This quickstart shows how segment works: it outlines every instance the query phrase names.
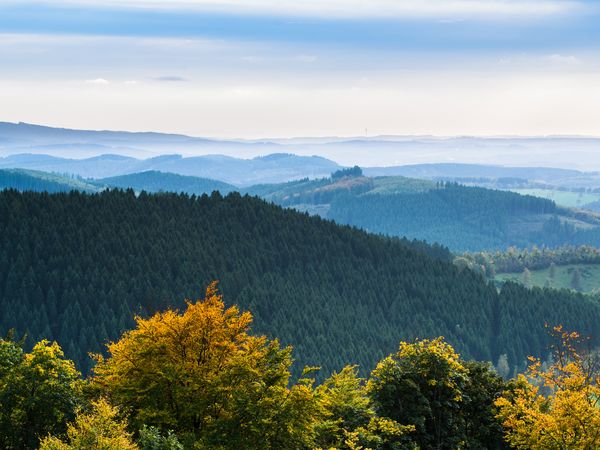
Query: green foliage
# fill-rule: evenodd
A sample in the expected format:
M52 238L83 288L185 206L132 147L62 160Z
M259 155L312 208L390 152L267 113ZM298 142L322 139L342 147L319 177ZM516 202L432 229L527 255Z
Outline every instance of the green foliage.
M518 249L514 247L510 247L506 251L467 253L460 257L468 260L470 264L483 265L487 267L493 267L496 273L517 273L521 272L526 268L530 270L537 270L549 268L549 277L554 279L555 275L556 265L561 266L573 264L600 264L600 249L589 246L564 246L556 248L551 248L545 247L539 248L534 246L530 249Z
M67 422L72 419L80 398L80 386L79 375L71 361L65 359L59 344L42 341L36 344L30 353L24 353L19 345L12 341L0 340L0 447L7 449L36 449L40 438L49 433L58 434L65 432Z
M366 448L373 449L414 449L414 444L410 435L416 428L412 425L402 425L391 419L377 416L372 407L364 379L359 378L357 368L353 366L346 366L341 372L335 373L316 389L316 395L322 407L322 415L316 423L317 445L321 448L352 449Z
M353 431L347 432L345 434L344 448L351 450L371 449L372 450L413 450L418 449L410 436L416 427L409 425L401 425L397 422L383 417L372 417L366 427L359 427Z
M147 424L164 429L174 429L178 434L193 436L196 445L225 449L292 448L312 448L313 438L312 429L318 407L309 384L301 383L288 388L291 349L280 349L276 341L270 342L264 337L256 337L248 334L251 317L249 313L239 313L236 307L226 308L213 283L208 289L204 300L189 304L184 312L168 311L147 319L137 318L136 328L124 334L120 341L108 345L109 355L106 359L100 356L91 382L97 385L117 404L130 410L132 423L137 427Z
M503 449L502 426L495 416L494 402L505 390L505 383L488 364L464 361L441 337L434 340L423 340L412 343L401 343L399 351L381 361L371 375L368 386L368 392L378 415L405 425L414 425L415 429L410 435L419 448L442 449L464 448L469 449Z
M132 441L132 436L126 429L127 423L119 418L119 410L112 406L104 399L100 399L92 403L91 412L87 413L82 411L78 412L75 422L68 426L66 441L52 436L45 437L40 444L40 450L138 450L137 445Z
M316 390L316 394L324 411L324 418L318 425L318 445L323 448L340 448L346 439L346 435L360 427L364 428L368 425L370 420L374 415L367 393L365 381L358 376L358 369L354 366L346 366L339 373L335 373L321 384Z
M496 416L497 412L495 402L509 387L489 363L470 361L462 362L468 373L468 380L462 392L463 402L460 410L464 420L465 449L478 450L510 448L504 443L502 425Z
M41 436L40 450L102 450L265 449L414 450L418 448L483 450L511 448L503 437L520 448L527 448L544 434L546 423L568 441L592 443L596 432L598 391L593 354L571 361L572 342L565 340L556 357L558 363L547 372L541 372L542 364L537 359L532 369L547 384L568 390L569 396L558 395L551 413L544 407L548 403L533 386L526 387L525 378L506 383L489 364L463 360L443 338L401 342L399 351L381 361L366 383L355 366L347 366L314 388L314 380L305 377L317 368L306 368L303 379L289 386L290 349L281 350L275 342L249 334L250 314L225 306L213 283L203 300L189 304L183 313L171 309L147 319L136 318L137 326L109 346L109 358L101 357L89 384L96 396L87 409L79 408L73 422L50 429L32 436L33 443L3 441L3 449L33 448ZM42 342L35 345L31 358L12 341L3 340L0 346L2 382L20 361L37 359L39 363L61 353L57 346ZM64 394L46 398L42 415L61 409ZM48 379L40 376L29 379L27 387L32 392L48 390ZM58 375L57 365L37 364L36 373ZM128 429L140 429L137 443ZM578 333L562 333L572 340L578 340ZM587 418L595 422L589 428Z
M341 169L332 173L331 178L332 180L336 180L347 177L359 177L363 176L363 174L362 170L359 166L355 166L351 168Z
M386 417L405 425L415 425L414 439L420 448L443 449L458 448L464 444L465 438L463 433L464 425L460 412L461 407L464 402L463 392L468 381L468 372L451 346L439 338L431 341L427 340L419 341L413 344L401 343L400 349L395 355L391 355L380 362L372 373L369 383L368 389L378 415Z
M143 425L139 432L139 436L138 443L141 450L184 450L183 446L179 441L176 435L170 430L164 435L161 432L157 427L151 426Z

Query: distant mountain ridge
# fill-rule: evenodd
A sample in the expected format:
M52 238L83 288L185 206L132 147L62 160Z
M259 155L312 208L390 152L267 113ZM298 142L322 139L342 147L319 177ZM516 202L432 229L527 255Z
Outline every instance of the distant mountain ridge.
M162 155L146 159L140 159L119 155L109 154L83 159L60 158L47 155L21 154L0 158L0 168L17 168L58 173L66 173L86 178L98 179L148 171L170 172L174 174L214 179L241 186L259 183L275 183L308 177L313 178L327 176L341 167L336 163L318 156L301 156L280 153L249 159L234 158L222 155L210 155L191 157L184 157L180 155Z
M398 175L415 178L435 179L440 178L471 177L491 178L516 177L534 181L556 182L557 179L579 177L585 175L585 173L577 170L545 167L513 167L473 164L443 163L431 164L424 164L397 166L381 167L371 167L365 169L365 174L373 176L394 176Z
M179 153L186 156L218 154L247 159L274 153L291 153L303 156L319 155L345 166L394 166L444 162L506 166L537 167L558 167L581 170L600 170L600 137L558 136L525 137L511 136L491 136L487 137L467 136L446 137L419 135L397 136L391 135L342 137L338 136L248 139L221 139L189 136L169 133L98 130L77 130L22 123L0 122L0 157L23 153L48 154L65 158L86 158L110 153L145 159L160 154Z
M190 195L195 195L208 194L214 191L218 191L224 194L237 190L236 186L219 181L210 179L166 173L155 171L148 171L128 175L106 178L96 181L100 185L125 189L131 188L137 191L145 191L150 193L163 192L167 192L186 193Z

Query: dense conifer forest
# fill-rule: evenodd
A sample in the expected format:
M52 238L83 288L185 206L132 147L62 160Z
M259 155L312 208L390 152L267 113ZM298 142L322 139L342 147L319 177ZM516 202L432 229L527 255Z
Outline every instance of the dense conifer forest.
M8 187L23 191L65 192L72 190L99 192L108 188L130 188L137 192L177 192L199 195L217 190L222 193L235 191L259 197L282 206L300 210L345 224L360 227L370 232L438 243L456 252L503 251L512 246L530 249L533 245L551 247L570 245L600 245L600 218L592 213L559 207L551 200L511 192L460 185L448 182L436 182L399 177L364 177L359 166L334 172L329 178L305 179L275 184L263 184L241 187L210 179L155 171L149 171L108 178L88 180L42 172L17 169L0 171L0 187Z
M185 299L194 299L209 282L216 279L229 302L254 312L256 332L267 334L295 347L296 373L302 365L321 365L325 374L353 362L368 371L402 339L444 336L467 358L494 361L506 353L511 370L523 368L528 354L546 357L547 339L543 323L562 323L587 335L600 335L600 305L590 298L574 293L525 289L508 283L499 294L481 275L469 270L461 270L448 261L448 252L439 247L423 252L424 244L370 235L364 232L238 194L202 196L105 191L99 194L18 192L10 190L0 193L0 303L3 313L0 322L0 333L14 327L19 335L27 334L30 343L46 338L57 340L85 374L92 365L87 353L100 351L103 344L131 326L134 314L145 316L168 306L183 307Z
M327 216L341 223L348 223L371 231L394 235L403 235L412 236L432 242L442 242L454 249L481 248L496 248L504 246L507 241L525 246L531 243L531 233L527 231L520 236L512 235L510 226L515 218L526 216L540 216L556 213L556 205L550 200L529 196L522 196L512 193L473 187L466 187L454 184L445 184L439 188L414 194L372 195L365 197L338 197L332 203Z

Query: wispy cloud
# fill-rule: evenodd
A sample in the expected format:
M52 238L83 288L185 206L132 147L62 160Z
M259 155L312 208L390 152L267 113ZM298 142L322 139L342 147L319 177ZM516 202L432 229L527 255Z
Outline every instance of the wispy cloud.
M565 65L574 65L581 64L581 60L577 57L573 55L552 54L545 57L545 61L546 60L553 63Z
M265 14L314 17L345 17L352 18L379 17L383 18L398 17L430 17L434 18L457 17L468 17L491 18L557 15L584 9L590 5L586 1L580 0L367 0L229 0L130 0L39 0L35 3L129 8L164 9L184 9L241 14ZM8 3L18 3L14 0L8 0Z
M106 85L110 84L110 81L106 79L102 78L96 78L94 79L89 79L85 81L85 82L89 84L100 85Z
M304 54L300 54L302 55L297 55L294 59L297 61L305 63L311 63L316 61L317 60L317 56L316 55Z
M161 76L153 78L157 81L166 82L182 82L189 81L185 78L180 76L171 75L167 75L165 76Z
M577 14L598 5L598 0L175 0L70 0L52 0L19 0L11 11L3 7L13 0L0 0L0 118L84 128L160 129L202 135L258 137L266 135L351 134L368 127L381 133L436 134L598 134L596 115L600 101L600 33L598 13Z

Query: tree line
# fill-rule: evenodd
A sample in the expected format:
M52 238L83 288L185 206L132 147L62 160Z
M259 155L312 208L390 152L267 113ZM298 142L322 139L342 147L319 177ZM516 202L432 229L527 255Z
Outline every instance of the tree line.
M522 272L526 269L533 270L546 269L553 265L557 266L573 264L600 264L600 249L587 245L579 246L563 246L555 248L533 246L529 249L519 249L510 246L506 251L465 253L455 258L455 262L461 265L465 265L475 270L480 271L489 277L494 277L496 273L517 273Z
M6 449L76 450L291 449L405 450L424 449L533 449L596 448L600 441L599 376L596 353L587 351L579 334L554 327L553 363L545 364L533 357L527 373L510 380L500 376L491 364L465 360L442 337L402 342L397 350L381 360L365 379L354 365L346 366L316 384L313 374L320 368L305 367L299 380L291 380L292 349L266 337L250 333L252 314L225 305L215 283L210 284L203 299L188 302L181 310L168 309L147 318L135 317L135 325L107 346L107 353L94 355L96 363L90 375L84 379L56 342L40 341L27 353L12 334L0 340L0 445Z

